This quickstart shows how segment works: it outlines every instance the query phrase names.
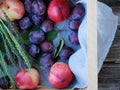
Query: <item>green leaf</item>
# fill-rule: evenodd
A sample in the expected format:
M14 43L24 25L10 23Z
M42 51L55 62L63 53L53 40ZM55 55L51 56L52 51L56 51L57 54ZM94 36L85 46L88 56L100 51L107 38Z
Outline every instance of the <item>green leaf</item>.
M20 34L20 38L21 36L24 41L23 42L23 44L28 45L30 44L29 36L29 32L25 32L25 33Z
M35 25L31 27L26 30L26 31L30 32L31 31L40 29L40 26L39 25Z
M0 26L0 28L1 32L5 35L5 39L7 40L7 44L10 48L12 52L13 51L15 55L16 55L18 60L21 61L22 60L17 49L15 48L14 43L13 44L8 34L4 31L6 29L4 27ZM3 46L2 49L4 47L4 43L3 42ZM2 31L3 31L4 32L2 32Z
M2 20L0 18L0 21L3 28L4 26L4 30L2 30L2 32L7 33L8 33L8 34L12 41L15 45L15 46L19 53L25 61L25 62L29 69L30 67L31 69L31 65L29 61L29 57L27 56L27 52L22 48L14 36L9 30Z
M8 34L7 36L7 34L3 32L3 34L7 37L3 37L6 39L7 43L7 44L10 48L11 52L15 52L14 53L17 57L17 58L20 62L22 59L19 54L19 53L16 49L14 45L14 42L13 44L10 38ZM4 28L2 27L0 27L1 30L4 30ZM2 49L4 47L4 43L3 42ZM5 53L5 50L4 51ZM7 50L7 52L8 52L8 51Z
M3 77L4 80L6 85L7 86L9 82L7 81L5 77L7 75L5 75L2 67L0 65L0 77Z
M3 70L3 69L0 65L0 76L5 76Z
M0 49L2 52L6 52L5 51L4 47L3 49L4 45L3 41L0 36Z
M10 82L13 88L17 88L16 87L14 80L14 79L10 70L4 59L2 55L2 52L0 50L0 58L1 62L4 67L4 71L6 72L10 79Z
M10 50L6 42L6 40L4 36L0 30L0 33L2 37L4 44L5 50L8 57L13 65L14 67L16 64L16 63L13 57L12 58L12 54L10 54Z
M47 33L46 34L46 40L51 41L53 41L57 36L57 32L53 30L54 31L51 31Z
M60 40L55 53L54 57L57 58L58 58L59 54L61 50L64 45L65 41L64 43L64 39L62 39Z
M33 66L37 68L41 67L40 66L40 64L39 60L33 60Z
M19 33L16 27L10 20L6 13L5 14L4 10L0 9L4 14L5 17L8 23L12 30L15 34L16 37L20 39L17 41L22 43L23 41L21 37L20 38Z

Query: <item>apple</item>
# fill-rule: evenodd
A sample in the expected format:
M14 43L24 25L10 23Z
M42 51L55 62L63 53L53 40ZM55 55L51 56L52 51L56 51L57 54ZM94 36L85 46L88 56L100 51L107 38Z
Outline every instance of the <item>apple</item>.
M67 87L71 82L73 78L73 74L70 69L68 65L69 64L67 64L63 62L56 62L51 68L48 76L48 80L50 83L52 85L57 88L61 89Z
M60 22L68 18L70 14L70 6L68 1L66 0L52 0L49 5L48 8L47 13L48 11L48 15L51 20L55 22Z
M22 69L17 72L14 79L15 79L16 86L20 89L34 89L38 86L40 77L39 74L39 73L36 69L32 68L30 69Z
M11 21L15 21L14 20L20 19L24 16L25 12L24 6L22 2L19 0L2 0L4 1L0 2L0 8L2 8L4 11L8 16ZM6 20L2 11L0 10L0 18L3 18L1 19Z

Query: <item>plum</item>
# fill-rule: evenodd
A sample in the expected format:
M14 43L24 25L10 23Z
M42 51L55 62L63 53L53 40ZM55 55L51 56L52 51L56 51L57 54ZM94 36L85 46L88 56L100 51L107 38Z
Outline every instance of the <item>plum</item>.
M24 2L25 10L29 13L31 13L32 9L32 4L33 0L25 0Z
M7 75L0 78L0 88L5 89L9 89L11 85L10 84L10 80L8 76Z
M41 55L43 56L40 57L40 62L41 66L46 67L51 67L53 64L53 56L49 53L45 53Z
M54 26L54 22L48 19L46 19L41 25L41 29L45 32L47 32L52 31Z
M44 32L40 29L41 30L35 30L30 32L29 37L30 42L36 44L38 44L44 40L45 38Z
M32 14L34 15L31 15L32 22L36 25L40 25L42 23L44 19L44 15L38 15Z
M70 47L66 46L61 49L63 50L61 50L59 55L61 59L69 59L69 58L74 52L74 50Z
M46 10L46 6L43 0L34 0L32 4L32 12L37 15L41 15L45 14Z
M40 49L44 52L52 52L53 50L53 46L51 42L46 40L40 43Z
M40 50L38 46L34 44L31 44L28 48L28 52L31 56L35 57L36 55L40 53Z
M80 20L70 20L68 24L68 27L73 31L78 31L78 29L81 23Z
M78 19L80 20L84 15L85 13L85 9L81 4L77 4L73 9L71 14L71 18L75 20Z
M78 37L78 33L76 32L72 32L68 37L69 41L73 44L78 45L79 43Z
M27 29L32 26L32 23L29 17L26 17L22 18L19 22L19 27L23 30Z

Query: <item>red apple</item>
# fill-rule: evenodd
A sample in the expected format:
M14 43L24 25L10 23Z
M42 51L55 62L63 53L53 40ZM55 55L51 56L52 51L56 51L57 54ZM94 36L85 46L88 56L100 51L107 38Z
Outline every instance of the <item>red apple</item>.
M25 13L25 11L23 3L19 0L5 0L1 2L0 3L0 8L2 8L4 11L8 16L11 21L13 21L17 19L21 19ZM5 18L3 13L0 9L0 18L3 18L1 19L5 20Z
M60 89L63 88L67 87L69 85L73 78L73 74L70 69L68 65L69 64L67 64L63 62L57 62L51 67L50 72L48 76L48 79L52 86L53 85L55 87Z
M32 68L31 69L21 70L18 71L15 76L15 82L16 84L19 89L34 89L38 86L40 77L38 71L36 69Z
M52 0L49 5L48 8L48 12L47 10L49 18L55 22L60 22L68 18L68 17L70 13L70 6L68 1L66 0Z

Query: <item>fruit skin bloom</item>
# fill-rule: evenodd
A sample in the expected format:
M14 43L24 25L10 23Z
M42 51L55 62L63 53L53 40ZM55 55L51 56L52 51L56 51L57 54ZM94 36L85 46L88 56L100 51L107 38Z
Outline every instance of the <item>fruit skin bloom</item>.
M17 72L14 79L15 79L15 82L18 88L21 89L34 89L38 86L40 77L38 71L36 69L32 68L30 69L26 69L24 70L22 69Z

